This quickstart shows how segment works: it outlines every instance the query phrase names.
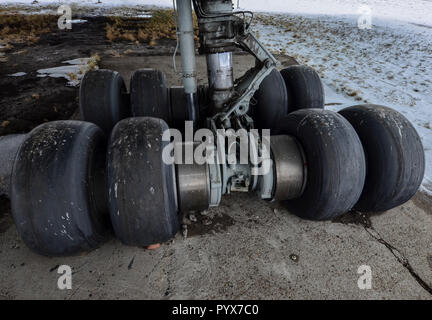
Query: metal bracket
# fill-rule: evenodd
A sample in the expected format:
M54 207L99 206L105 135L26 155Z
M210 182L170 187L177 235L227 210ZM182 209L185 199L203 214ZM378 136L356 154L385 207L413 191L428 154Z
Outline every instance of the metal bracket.
M239 38L236 44L241 48L254 56L257 60L257 67L253 69L238 81L235 91L241 93L240 97L236 98L234 104L230 106L227 112L223 115L222 120L223 121L227 120L234 112L237 116L242 116L248 113L250 102L255 93L259 88L262 82L270 72L280 64L275 57L267 50L251 32L248 32Z
M263 63L269 60L271 64L275 67L279 65L278 61L264 45L257 39L253 33L249 32L239 38L236 45L240 47L244 50L250 53L259 61Z

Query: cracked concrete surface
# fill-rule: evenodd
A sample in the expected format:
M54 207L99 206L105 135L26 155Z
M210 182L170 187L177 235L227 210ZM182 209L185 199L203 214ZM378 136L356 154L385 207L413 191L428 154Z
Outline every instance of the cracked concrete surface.
M51 299L99 299L103 298L124 299L130 298L151 299L376 299L431 299L432 295L422 287L402 262L408 261L417 276L430 286L432 277L430 254L432 215L419 207L412 201L401 207L380 215L369 216L373 229L360 224L345 221L323 222L304 221L292 215L277 203L266 204L247 194L227 197L220 208L209 210L210 215L222 214L233 218L233 224L224 230L215 225L211 231L185 239L180 235L157 251L148 251L141 248L125 247L114 239L99 249L85 255L67 258L47 258L36 255L25 247L12 225L0 237L0 297L4 299L22 298ZM57 267L63 263L73 267L73 289L69 291L57 290ZM359 277L357 270L360 265L369 265L372 269L372 290L358 290L357 283ZM382 243L381 238L398 250L396 256Z
M99 249L82 256L63 258L45 258L32 253L21 241L12 223L6 201L2 202L0 217L0 299L106 299L282 299L432 299L430 288L432 284L432 200L421 194L405 205L382 214L363 215L353 212L331 222L312 222L302 220L291 214L279 204L260 201L253 195L235 194L224 199L221 207L209 210L205 219L199 215L196 222L189 225L187 239L180 234L171 242L154 251L124 246L114 238ZM139 57L132 59L112 58L103 60L103 66L119 70L127 79L136 67L156 67L166 72L170 86L178 83L170 67L170 57ZM73 289L65 291L57 290L57 267L64 264L73 267ZM358 277L357 271L360 265L369 265L372 270L372 290L360 290L357 285ZM250 65L249 57L235 57L236 73ZM198 63L203 75L204 62L199 59ZM213 224L205 226L203 221L209 219Z
M353 211L335 220L334 222L339 222L347 224L352 223L363 227L366 232L374 239L379 243L389 250L389 251L402 266L410 273L414 280L430 294L432 295L432 288L429 282L422 278L422 275L416 272L416 268L412 266L409 259L405 256L403 252L390 243L374 228L370 215L355 211ZM424 195L418 195L414 200L421 198L426 199ZM406 209L402 205L399 209L403 211ZM428 264L430 259L430 255L427 256Z

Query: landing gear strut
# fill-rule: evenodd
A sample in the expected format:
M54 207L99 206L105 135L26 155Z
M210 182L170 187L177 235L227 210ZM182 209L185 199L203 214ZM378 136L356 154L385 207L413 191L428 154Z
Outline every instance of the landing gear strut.
M67 255L94 248L101 244L108 234L107 217L111 220L115 234L124 244L145 247L171 239L180 229L180 212L197 211L220 205L222 195L238 192L255 192L260 199L282 201L291 212L305 219L318 220L332 219L354 208L361 210L388 210L409 200L418 189L423 177L425 164L423 148L417 132L402 115L388 108L377 106L356 106L337 113L325 110L323 86L317 73L307 66L295 66L279 71L279 63L251 32L252 12L233 11L232 2L224 0L176 0L176 13L182 61L183 87L167 88L164 74L157 70L141 69L133 74L130 94L125 91L123 79L115 72L107 70L91 71L83 79L80 94L80 106L84 121L67 121L44 124L25 136L15 158L11 191L13 215L20 234L29 247L44 255ZM206 55L208 74L208 87L197 87L192 17L192 4L198 19L200 47L200 54ZM204 154L206 161L200 163L194 156L192 162L167 161L167 148L171 141L164 136L169 128L188 132L185 123L194 124L194 131L173 144L172 154L176 160L180 149L182 155ZM233 52L240 49L255 57L256 64L238 79L233 75ZM246 160L237 150L244 146L248 150ZM205 127L210 134L199 135ZM207 139L193 139L194 134Z

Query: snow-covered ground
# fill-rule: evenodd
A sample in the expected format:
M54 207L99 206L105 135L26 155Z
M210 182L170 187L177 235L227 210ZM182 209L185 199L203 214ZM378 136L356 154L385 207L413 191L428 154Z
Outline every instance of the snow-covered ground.
M240 7L257 11L278 12L270 14L263 14L254 27L260 38L271 50L294 56L300 62L316 68L319 72L325 85L327 107L336 111L355 104L370 103L387 105L401 112L414 124L422 139L426 153L426 175L422 189L432 195L432 0L274 0L270 1L254 0L240 0ZM66 1L39 0L39 5L74 3L83 6L119 7L152 5L171 6L173 0L101 0L103 4L97 4L98 0ZM371 9L372 29L358 29L358 19L365 4ZM0 4L31 4L33 0L21 1L0 0Z
M327 108L337 111L350 105L369 103L386 105L395 109L402 113L414 124L422 139L426 154L426 175L423 185L424 192L432 193L432 27L421 26L406 22L395 22L380 20L369 30L358 29L357 18L345 16L305 15L262 15L255 27L263 43L275 52L282 52L295 57L299 62L313 67L318 70L325 85Z
M374 17L413 22L420 24L432 25L432 0L269 0L265 1L261 0L240 0L239 3L241 8L252 10L259 12L271 12L303 14L303 13L312 14L345 15L357 15L361 14L363 6L368 6L371 10L371 12ZM153 5L162 6L172 6L173 0L100 0L99 4L98 0L38 0L38 5L55 4L65 4L72 3L83 6L120 7ZM29 5L33 3L33 0L0 0L0 4L8 4L13 5L20 4ZM237 0L233 0L233 4L237 5Z

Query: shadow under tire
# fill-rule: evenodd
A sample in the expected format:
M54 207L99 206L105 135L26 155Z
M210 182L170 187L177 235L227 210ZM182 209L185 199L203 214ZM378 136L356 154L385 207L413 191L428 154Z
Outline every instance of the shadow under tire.
M121 121L113 130L109 144L107 164L109 193L109 204L111 219L116 236L126 245L137 246L148 246L153 244L166 242L175 236L179 229L180 223L177 208L177 200L174 165L166 164L163 160L163 151L168 142L162 142L163 132L168 129L167 124L161 119L145 117L137 117Z
M367 162L366 182L360 199L355 208L360 211L367 212L379 212L392 209L410 200L418 190L423 180L425 169L425 155L421 140L413 125L400 113L387 107L376 105L358 105L341 110L340 114L348 120L354 128L359 136L364 148Z
M97 70L87 72L83 79L80 87L79 100L81 118L86 121L96 124L109 136L112 129L118 122L130 116L130 111L129 100L124 80L118 72L110 70Z
M288 96L284 81L279 71L275 69L263 80L258 91L254 94L255 105L251 104L252 116L256 124L258 129L268 129L272 130L272 134L275 134L274 130L277 123L280 119L288 113Z
M161 71L152 69L140 69L135 71L131 78L130 87L131 97L130 95L132 115L135 117L152 117L162 119L167 123L171 125L171 118L169 94L166 84L166 77Z
M352 209L360 197L364 184L366 167L363 149L359 138L349 122L337 113L319 109L306 109L292 112L280 122L279 132L293 136L301 143L306 159L307 176L306 187L302 195L298 199L282 202L290 211L300 217L311 220L329 220L341 215Z
M111 233L108 210L106 204L106 185L105 174L106 140L102 131L94 124L78 121L57 121L41 125L29 133L18 151L13 167L11 195L12 213L19 234L28 247L40 254L48 256L64 256L76 254L97 248L106 240Z
M322 82L317 72L313 68L302 65L294 65L280 71L285 83L288 95L288 114L297 110L314 108L317 109L324 109L325 103L325 96Z

